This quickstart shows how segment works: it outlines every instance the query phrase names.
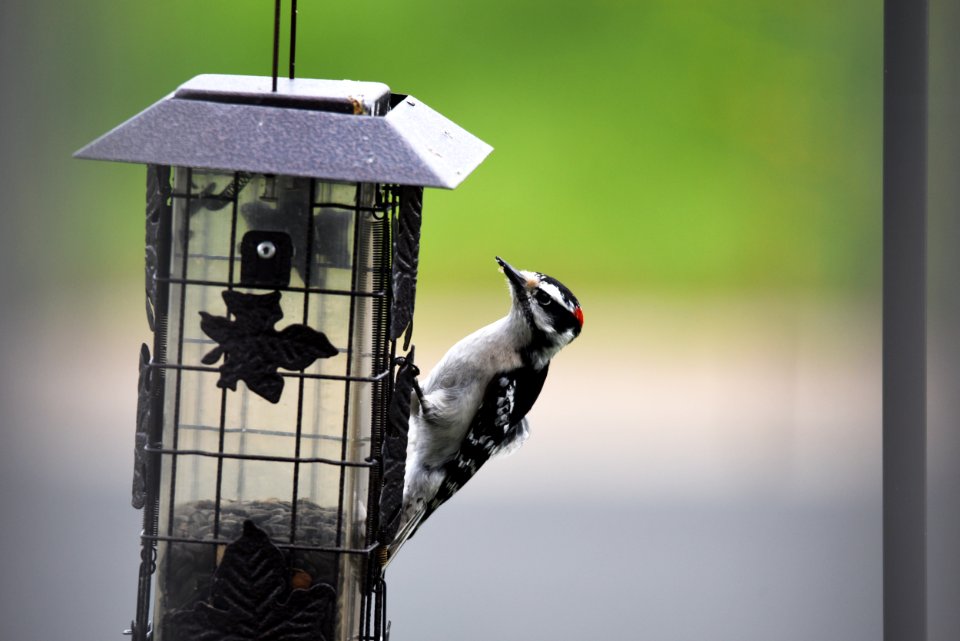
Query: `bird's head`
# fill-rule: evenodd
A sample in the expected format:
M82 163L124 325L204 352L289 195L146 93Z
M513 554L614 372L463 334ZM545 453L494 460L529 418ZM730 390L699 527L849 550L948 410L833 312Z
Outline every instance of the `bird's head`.
M499 257L495 257L509 283L513 304L513 313L522 318L535 335L540 335L548 344L544 347L561 348L570 342L580 334L584 319L578 300L567 287L555 279L542 273L518 270Z

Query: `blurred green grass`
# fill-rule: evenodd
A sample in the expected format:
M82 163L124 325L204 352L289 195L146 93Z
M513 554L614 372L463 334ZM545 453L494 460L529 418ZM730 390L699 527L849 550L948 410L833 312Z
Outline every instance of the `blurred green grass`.
M411 93L496 147L484 165L457 191L427 193L423 247L423 281L440 290L501 285L491 274L496 253L521 266L555 274L576 290L669 292L794 291L873 291L879 282L882 3L867 1L787 3L760 0L676 2L501 0L322 3L299 0L298 76L378 80L399 92ZM17 189L13 214L30 234L51 250L53 270L96 279L138 277L142 252L143 168L71 161L68 154L200 73L270 74L272 2L266 0L54 3L43 0L11 10L22 26L24 53L14 72L21 88L12 99L22 111L4 146L15 158Z

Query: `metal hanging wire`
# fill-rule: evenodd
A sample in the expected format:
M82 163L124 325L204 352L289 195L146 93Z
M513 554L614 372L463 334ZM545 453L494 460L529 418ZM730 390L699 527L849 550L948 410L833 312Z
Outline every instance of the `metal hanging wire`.
M275 0L274 9L273 50L272 75L272 90L275 94L277 90L279 67L280 32L281 20L281 4L282 0ZM296 38L297 18L298 11L297 4L297 0L291 0L288 76L291 81L295 78Z
M291 22L289 48L289 79L293 80L295 76L296 33L298 8L297 10L297 0L292 0L291 11Z
M281 16L281 0L275 0L274 22L273 43L272 85L272 92L277 92L278 69L279 57L279 39Z

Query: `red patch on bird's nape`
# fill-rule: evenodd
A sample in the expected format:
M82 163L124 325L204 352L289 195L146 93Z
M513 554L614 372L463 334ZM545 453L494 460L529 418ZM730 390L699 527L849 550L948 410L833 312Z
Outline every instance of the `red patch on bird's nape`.
M574 315L577 320L582 328L584 321L584 317L581 309L578 305L574 310Z

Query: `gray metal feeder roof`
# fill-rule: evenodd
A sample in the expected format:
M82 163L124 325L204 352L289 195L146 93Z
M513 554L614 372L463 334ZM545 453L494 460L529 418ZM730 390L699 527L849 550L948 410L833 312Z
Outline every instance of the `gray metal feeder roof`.
M75 156L80 158L311 177L333 180L417 185L453 189L490 154L493 148L411 96L393 94L381 83L300 79L278 81L278 92L271 92L271 77L199 75L160 101L79 150Z

